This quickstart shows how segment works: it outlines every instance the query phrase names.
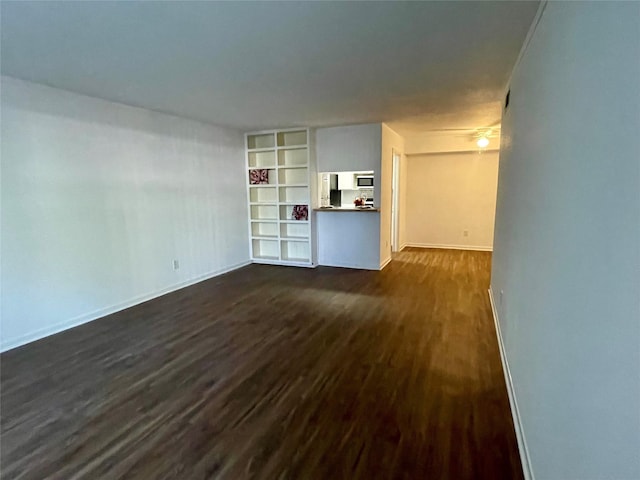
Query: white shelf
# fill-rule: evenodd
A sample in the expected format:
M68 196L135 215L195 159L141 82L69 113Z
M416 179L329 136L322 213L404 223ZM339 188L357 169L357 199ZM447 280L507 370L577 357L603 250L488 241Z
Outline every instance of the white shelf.
M263 148L258 148L248 149L247 151L250 153L256 153L273 151L277 150L278 147L265 147Z
M249 212L249 231L251 247L251 257L255 262L312 267L311 185L310 144L308 129L289 129L287 130L255 132L246 135L246 154L247 188ZM268 171L268 184L250 184L249 171L263 168ZM305 220L291 220L292 211L295 205L307 205L309 218Z
M310 267L313 268L314 266L311 261L312 260L306 259L304 260L282 260L277 263L277 264L285 266L308 267L306 268Z
M281 167L277 169L277 181L278 185L286 186L290 186L293 184L308 184L308 167Z
M306 146L308 142L308 137L306 128L301 130L285 131L281 131L276 133L277 143L277 147L284 147L289 148Z
M279 149L277 155L277 164L279 168L288 167L288 168L299 167L306 167L308 164L308 152L306 147L290 148L288 147Z
M294 206L299 205L306 205L308 210L307 219L311 213L308 204L302 203L287 203L279 202L279 219L282 221L295 221L297 222L306 220L297 220L293 218L293 214Z
M251 226L251 233L252 237L257 238L268 238L277 239L279 235L280 229L277 222L270 222L252 221Z
M277 204L278 198L278 191L276 186L272 186L271 188L250 189L249 196L250 204Z
M269 258L273 259L275 258L279 259L280 257L279 240L271 238L269 239L252 239L252 256L262 258Z
M297 145L277 146L276 147L277 150L290 150L306 148L309 146L306 144L297 144Z
M274 168L277 166L276 157L276 151L272 149L265 150L251 151L248 154L248 166L250 169L261 168Z
M279 187L278 198L281 204L309 204L309 200L310 196L309 192L309 188L305 186L288 186L290 185L282 186Z
M276 146L276 142L275 133L261 133L251 134L247 135L247 148L249 151L264 150L272 149Z
M277 205L250 205L250 211L251 219L256 220L278 220L278 209Z
M280 238L285 240L308 239L310 230L309 225L307 222L302 223L298 222L299 223L280 223L279 230Z
M310 258L309 244L308 240L281 240L281 257L283 261L304 262L308 262Z
M258 260L268 261L268 263L272 263L280 260L278 256L258 255L254 255L251 259Z
M283 257L282 262L286 263L295 264L306 264L310 263L310 259L308 258L285 257L287 258Z
M278 180L277 168L263 168L255 167L257 168L248 167L247 172L247 184L250 186L267 186L276 187L278 184L277 180ZM268 177L267 178L267 183L251 183L251 176L250 172L254 170L267 170Z

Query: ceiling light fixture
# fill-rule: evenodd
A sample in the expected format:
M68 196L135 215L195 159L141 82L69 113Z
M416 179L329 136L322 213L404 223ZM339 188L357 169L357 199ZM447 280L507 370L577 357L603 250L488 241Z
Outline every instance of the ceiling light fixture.
M480 137L477 141L477 146L481 148L486 148L489 144L490 143L488 138L483 136L484 137Z

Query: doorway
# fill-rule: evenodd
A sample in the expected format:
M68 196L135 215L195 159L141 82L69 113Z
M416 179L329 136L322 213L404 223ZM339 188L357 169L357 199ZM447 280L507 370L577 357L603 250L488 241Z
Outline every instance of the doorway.
M391 248L392 252L397 252L400 250L399 239L399 211L400 205L399 198L399 190L400 172L401 158L400 154L395 151L392 151L392 191L391 226Z

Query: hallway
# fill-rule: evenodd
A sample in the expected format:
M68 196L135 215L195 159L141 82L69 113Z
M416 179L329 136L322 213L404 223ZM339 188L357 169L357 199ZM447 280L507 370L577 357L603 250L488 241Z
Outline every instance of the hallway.
M4 478L165 478L188 479L295 478L522 479L516 442L488 297L491 253L406 248L381 272L322 267L311 269L253 265L164 296L110 316L2 354L2 460Z

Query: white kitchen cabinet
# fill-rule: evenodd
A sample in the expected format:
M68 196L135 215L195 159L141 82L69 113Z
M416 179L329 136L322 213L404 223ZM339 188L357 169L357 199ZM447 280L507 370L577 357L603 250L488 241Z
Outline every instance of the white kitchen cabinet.
M356 189L355 184L355 177L353 172L338 172L338 190L352 190Z

